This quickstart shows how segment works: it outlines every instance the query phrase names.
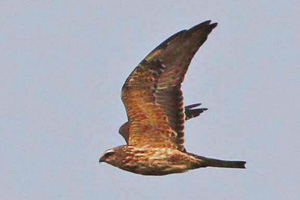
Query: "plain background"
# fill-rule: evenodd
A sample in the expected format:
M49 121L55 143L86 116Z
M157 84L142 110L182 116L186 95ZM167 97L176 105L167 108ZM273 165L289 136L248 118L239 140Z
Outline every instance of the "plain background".
M299 151L300 130L299 126L300 98L299 48L300 42L300 2L295 0L278 1L198 1L165 0L137 1L98 1L86 0L70 1L57 0L51 1L3 0L0 9L0 160L0 199L189 199L298 199L300 195ZM117 132L119 127L127 118L120 96L121 88L126 78L140 61L161 42L178 31L189 28L208 19L219 23L193 60L184 82L183 88L186 104L201 102L209 110L199 117L186 123L186 146L189 151L200 155L217 158L247 160L247 170L219 169L200 169L181 174L158 177L147 177L126 172L105 164L99 165L98 159L106 149L125 144Z

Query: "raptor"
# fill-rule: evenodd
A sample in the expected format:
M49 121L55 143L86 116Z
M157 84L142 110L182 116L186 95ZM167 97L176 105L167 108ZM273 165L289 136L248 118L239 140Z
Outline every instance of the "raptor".
M183 95L181 90L181 86L191 61L195 54L217 24L210 21L206 21L186 30L180 31L172 36L162 43L149 54L145 57L129 76L125 82L122 89L122 99L126 109L128 118L128 122L122 125L119 132L124 138L127 144L121 146L106 150L100 158L99 162L105 162L111 165L130 172L145 175L165 175L175 173L181 173L190 170L205 167L238 168L245 168L246 161L229 161L209 158L196 155L186 151L184 144L184 124L186 120L198 115L207 109L192 109L200 104L196 104L185 107L183 101Z

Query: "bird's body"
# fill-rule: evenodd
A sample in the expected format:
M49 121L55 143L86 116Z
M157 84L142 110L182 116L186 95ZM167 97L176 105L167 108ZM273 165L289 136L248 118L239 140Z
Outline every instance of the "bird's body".
M199 48L206 40L208 35L217 24L210 24L210 21L206 21L188 30L184 30L175 34L165 41L150 53L135 69L127 79L122 89L122 99L127 111L128 121L122 125L119 131L126 141L127 145L120 146L106 151L100 159L100 162L105 162L121 169L131 172L144 175L165 175L175 173L181 173L195 168L206 167L245 168L245 161L226 161L208 158L200 156L187 152L184 146L184 125L185 121L202 113L205 109L191 109L201 104L184 107L181 87L184 77L192 58Z
M156 147L136 148L138 147L128 146L124 145L119 147L118 151L123 152L118 155L119 159L112 162L110 164L124 170L135 173L145 175L164 175L172 173L179 173L187 171L189 169L196 168L194 167L198 162L196 157L189 156L189 155L178 150L167 148Z
M192 153L184 152L174 149L162 146L138 148L133 146L123 145L113 149L115 159L110 160L109 158L102 158L103 160L108 159L109 163L110 164L123 170L139 174L146 175L165 175L173 173L180 173L185 172L189 170L198 168L203 167L211 167L234 168L244 168L245 162L241 161L227 161L214 159L198 156ZM108 153L112 152L108 149Z

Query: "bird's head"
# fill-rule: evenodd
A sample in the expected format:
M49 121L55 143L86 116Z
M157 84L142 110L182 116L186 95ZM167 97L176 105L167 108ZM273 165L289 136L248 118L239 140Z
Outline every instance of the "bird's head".
M109 164L114 165L114 166L120 163L121 161L122 163L123 153L124 155L123 150L123 146L119 146L121 147L118 147L106 150L102 155L99 160L99 163L104 162L108 163Z

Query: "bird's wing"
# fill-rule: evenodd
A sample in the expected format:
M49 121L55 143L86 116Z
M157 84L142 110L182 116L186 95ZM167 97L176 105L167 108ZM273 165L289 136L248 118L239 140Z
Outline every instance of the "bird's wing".
M129 122L127 122L123 124L119 129L119 134L122 135L122 136L125 140L128 145L129 133Z
M185 107L185 120L188 120L194 118L198 116L203 112L207 110L207 108L195 108L201 105L201 103L196 103L198 104L194 104L186 106ZM122 136L128 145L129 133L129 122L125 122L119 129L119 134L122 135Z
M199 48L206 40L208 35L217 25L216 23L210 24L210 21L206 21L188 30L181 31L175 34L161 44L148 55L134 70L127 79L122 89L122 99L127 111L128 119L130 123L129 128L129 135L128 144L140 147L151 146L175 148L184 152L184 124L185 118L183 100L181 89L181 83L183 82L184 76L194 55Z
M193 104L185 107L185 120L188 120L194 118L198 116L203 112L209 109L205 108L195 108L201 105L201 103L196 103L198 104Z

